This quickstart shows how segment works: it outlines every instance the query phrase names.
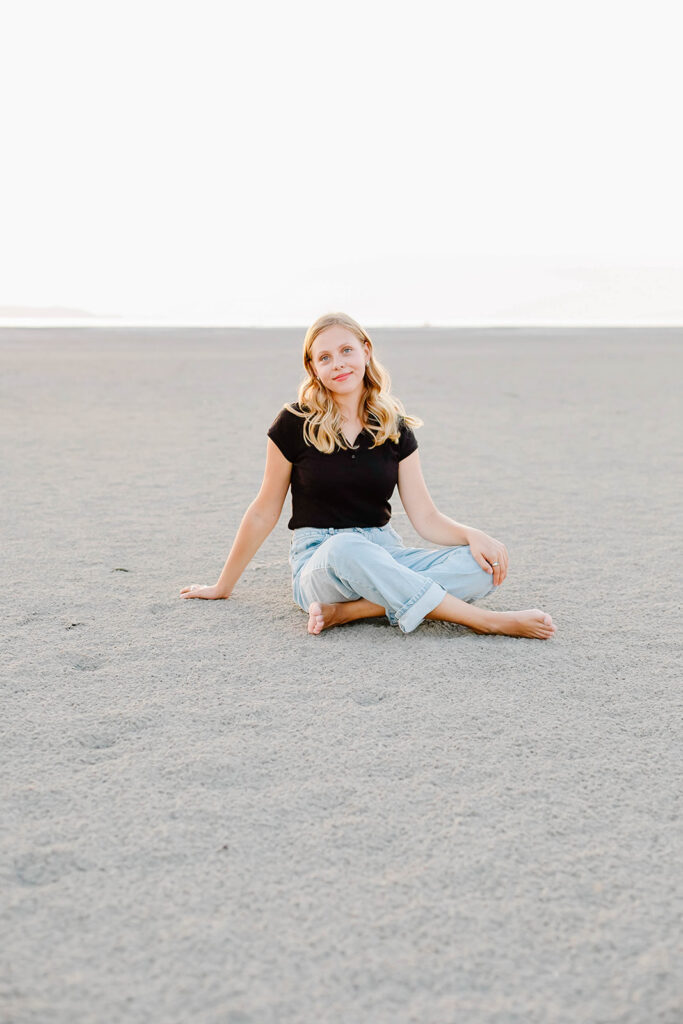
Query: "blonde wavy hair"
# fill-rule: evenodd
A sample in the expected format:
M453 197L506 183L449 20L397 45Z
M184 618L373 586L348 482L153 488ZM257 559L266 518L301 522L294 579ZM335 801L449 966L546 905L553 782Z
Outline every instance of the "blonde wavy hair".
M402 421L411 428L423 426L423 421L416 417L408 415L399 399L390 393L391 380L388 372L375 357L373 343L366 331L355 320L343 313L330 313L320 317L310 326L305 336L303 348L303 363L306 376L298 387L298 410L286 403L284 408L305 420L303 432L305 442L326 454L331 454L337 446L345 450L351 447L343 436L341 414L330 394L314 373L311 352L312 345L320 333L334 325L342 326L355 335L361 344L368 343L371 353L364 377L364 388L361 400L361 422L374 437L373 448L389 440L398 443Z

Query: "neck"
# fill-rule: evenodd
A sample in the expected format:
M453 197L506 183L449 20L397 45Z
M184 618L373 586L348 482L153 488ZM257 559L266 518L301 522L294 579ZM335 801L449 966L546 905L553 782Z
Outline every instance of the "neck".
M361 393L357 395L351 395L347 396L341 401L335 398L335 403L343 419L347 421L359 421L361 418Z
M358 408L347 409L338 405L338 408L343 422L361 422L361 417L360 412Z

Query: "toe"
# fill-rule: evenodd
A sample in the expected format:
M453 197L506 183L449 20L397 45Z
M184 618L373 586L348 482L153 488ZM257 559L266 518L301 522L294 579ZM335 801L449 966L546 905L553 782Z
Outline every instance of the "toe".
M319 613L317 613L312 609L310 613L309 622L309 632L316 634L318 634L322 631L324 623L323 616Z

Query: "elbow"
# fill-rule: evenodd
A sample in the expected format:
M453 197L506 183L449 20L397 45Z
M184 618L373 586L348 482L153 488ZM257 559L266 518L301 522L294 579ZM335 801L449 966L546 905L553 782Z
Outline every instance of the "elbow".
M414 528L417 533L426 540L431 540L440 516L439 510L435 507L430 511L411 521Z

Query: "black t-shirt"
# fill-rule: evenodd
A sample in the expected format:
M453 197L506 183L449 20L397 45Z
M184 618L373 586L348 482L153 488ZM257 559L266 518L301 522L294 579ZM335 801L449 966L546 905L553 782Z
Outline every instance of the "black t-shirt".
M291 483L292 515L287 525L291 531L302 527L333 528L382 526L389 522L391 515L390 499L398 480L398 463L417 449L417 441L411 428L401 419L399 442L388 441L373 449L374 437L365 429L356 437L355 450L336 448L333 453L326 454L305 443L303 435L304 419L283 408L267 432L287 460L292 463ZM299 409L299 405L292 402L293 408Z

